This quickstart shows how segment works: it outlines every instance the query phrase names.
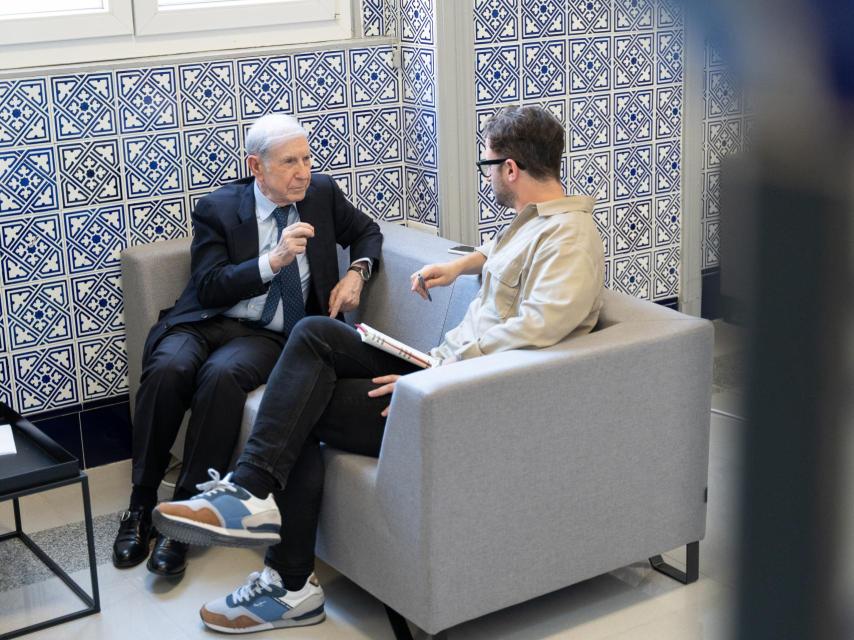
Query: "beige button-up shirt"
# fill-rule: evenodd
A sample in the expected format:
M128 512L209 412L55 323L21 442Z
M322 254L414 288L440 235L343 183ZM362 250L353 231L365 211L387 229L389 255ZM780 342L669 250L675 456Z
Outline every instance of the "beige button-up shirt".
M460 325L448 332L443 342L430 353L442 360L452 355L465 359L510 349L547 347L568 336L589 333L595 326L602 303L604 276L604 260L603 243L592 215L595 199L587 196L569 196L526 206L503 232L476 249L487 258L482 271L482 285Z

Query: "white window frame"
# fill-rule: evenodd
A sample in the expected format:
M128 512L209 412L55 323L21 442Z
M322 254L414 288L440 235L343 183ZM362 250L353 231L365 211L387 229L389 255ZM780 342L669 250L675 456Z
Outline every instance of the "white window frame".
M217 52L270 47L299 47L309 43L347 42L357 35L353 20L359 13L356 4L359 0L266 0L248 10L245 6L204 7L201 2L190 9L158 8L155 0L109 0L109 13L118 23L107 29L93 22L86 28L83 24L94 17L92 13L72 16L33 18L27 29L17 27L20 19L0 20L0 32L14 32L14 40L5 41L0 33L0 77L26 74L28 69L64 65L112 63L128 59L145 60L170 55L206 55ZM192 17L179 30L169 29L168 21L176 20L179 14ZM255 26L243 26L239 13L248 14L261 24ZM224 22L221 11L227 9L229 14ZM10 23L15 23L15 29L3 28ZM143 13L135 15L135 7Z
M132 0L107 0L107 9L40 16L29 15L21 17L11 17L0 20L0 45L10 45L57 41L70 39L69 34L73 34L73 39L84 39L115 36L132 35L134 31Z
M136 35L147 35L255 27L277 24L291 24L309 22L332 22L336 20L337 6L336 0L287 0L263 1L248 7L244 5L206 6L202 3L160 8L158 0L133 0Z

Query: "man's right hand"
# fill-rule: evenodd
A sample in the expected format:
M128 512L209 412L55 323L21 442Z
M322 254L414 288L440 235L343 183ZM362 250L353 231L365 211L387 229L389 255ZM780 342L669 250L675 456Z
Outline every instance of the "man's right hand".
M410 276L411 282L411 290L419 294L423 299L427 299L427 292L421 285L418 277L419 273L423 279L424 285L427 290L437 286L449 286L461 274L456 261L451 262L426 265Z
M314 237L315 233L313 225L303 222L297 222L283 229L278 243L268 254L271 269L276 273L282 268L290 263L299 255L305 253L308 239Z

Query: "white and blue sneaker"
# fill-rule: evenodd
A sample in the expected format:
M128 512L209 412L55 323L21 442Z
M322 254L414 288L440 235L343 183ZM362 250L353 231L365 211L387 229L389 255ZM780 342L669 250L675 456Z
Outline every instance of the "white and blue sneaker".
M243 488L231 482L231 472L222 479L217 471L209 469L211 481L197 485L201 493L187 500L161 503L152 511L152 520L156 525L157 530L167 537L191 544L205 546L217 545L239 547L268 546L280 542L281 516L271 493L264 500L256 497Z
M313 625L322 622L325 618L323 591L313 573L299 591L288 591L283 586L279 574L268 566L261 572L253 572L246 583L227 596L207 603L200 610L201 619L208 628L220 632L236 634L253 632L278 628Z

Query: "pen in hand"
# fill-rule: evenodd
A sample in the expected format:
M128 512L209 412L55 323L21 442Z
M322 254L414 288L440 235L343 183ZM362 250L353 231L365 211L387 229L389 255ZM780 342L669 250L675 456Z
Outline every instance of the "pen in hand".
M432 298L426 285L422 274L419 271L416 275L420 285L422 289L425 293L427 295L427 299L432 302Z

